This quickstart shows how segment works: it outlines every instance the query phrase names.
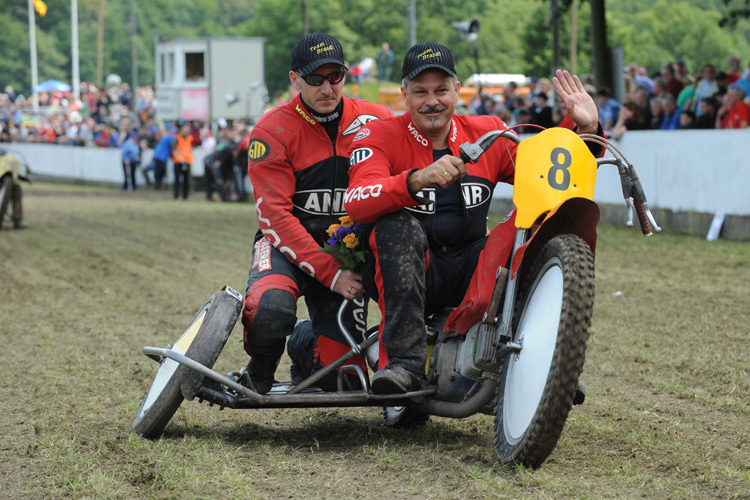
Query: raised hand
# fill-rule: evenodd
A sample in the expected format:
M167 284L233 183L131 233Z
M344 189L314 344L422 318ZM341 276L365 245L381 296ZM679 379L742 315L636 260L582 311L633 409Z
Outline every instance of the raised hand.
M567 70L563 71L558 69L555 76L552 80L558 96L567 110L569 115L575 122L578 126L578 133L596 133L598 129L598 110L596 104L591 96L586 91L582 83L577 75L571 75Z

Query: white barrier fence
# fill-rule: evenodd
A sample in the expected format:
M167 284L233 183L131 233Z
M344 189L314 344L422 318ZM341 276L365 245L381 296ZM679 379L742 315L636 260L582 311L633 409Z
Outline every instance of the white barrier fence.
M652 209L677 213L694 213L708 215L723 213L742 224L736 239L750 238L750 196L747 191L750 186L750 130L688 130L684 131L629 131L615 144L636 168ZM4 144L5 149L19 152L27 159L34 174L79 182L122 184L123 180L120 150L36 144ZM600 170L594 200L603 204L623 206L619 177L614 166L603 166ZM199 177L204 174L203 159L208 152L197 147L194 151L193 175ZM494 198L502 200L512 198L512 187L500 184L495 190ZM146 151L141 165L146 165L151 161L152 151ZM694 232L701 232L706 221L704 216L702 221ZM173 177L170 167L165 182L170 183Z

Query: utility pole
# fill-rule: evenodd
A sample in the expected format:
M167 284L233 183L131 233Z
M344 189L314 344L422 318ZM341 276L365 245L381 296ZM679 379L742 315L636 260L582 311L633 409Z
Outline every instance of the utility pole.
M72 57L72 87L74 98L76 99L80 98L80 84L79 61L78 23L77 6L77 0L71 0L71 31Z
M605 12L605 0L590 0L591 8L591 18L592 40L595 75L597 87L607 87L612 89L613 76L610 49L608 45Z
M416 28L417 21L416 14L416 0L410 0L409 5L409 23L410 43L410 47L415 45L417 43Z
M34 9L33 0L28 0L28 7L29 27L31 70L32 100L34 113L38 113L39 109L39 101L38 92L34 91L34 89L38 84L37 50L36 43L35 9Z
M573 74L577 74L577 55L578 45L577 41L578 27L578 14L579 0L573 0L571 7L571 32L570 41L569 64L569 71Z
M98 25L97 48L97 62L96 83L98 87L102 87L103 83L103 54L104 32L104 0L99 0L98 9Z
M556 70L560 67L561 63L560 40L560 17L559 0L551 0L551 10L552 36L553 54L552 69L551 74L554 75Z
M302 36L309 34L309 24L307 10L307 0L301 0L302 23Z
M129 28L131 35L131 91L134 92L138 85L138 70L137 47L137 29L135 13L135 0L130 0L130 19Z

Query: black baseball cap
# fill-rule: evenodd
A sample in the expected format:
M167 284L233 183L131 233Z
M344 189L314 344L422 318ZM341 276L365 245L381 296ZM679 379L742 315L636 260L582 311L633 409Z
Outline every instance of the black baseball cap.
M344 62L344 56L342 47L338 40L329 34L316 32L304 36L292 50L292 55L291 70L296 72L302 76L307 76L321 66L330 63L338 64L348 70Z
M437 68L444 71L454 78L456 76L453 58L451 53L448 48L441 44L430 42L422 42L411 47L405 56L402 68L402 79L411 80L424 70L432 68Z

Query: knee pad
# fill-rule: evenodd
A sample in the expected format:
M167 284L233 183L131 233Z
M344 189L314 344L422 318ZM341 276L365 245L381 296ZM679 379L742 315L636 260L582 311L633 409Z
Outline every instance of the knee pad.
M257 301L253 300L252 292L248 295L243 313L243 324L246 330L246 337L252 340L251 345L257 340L282 339L292 333L296 319L296 301L293 295L286 290L270 289L262 293Z

